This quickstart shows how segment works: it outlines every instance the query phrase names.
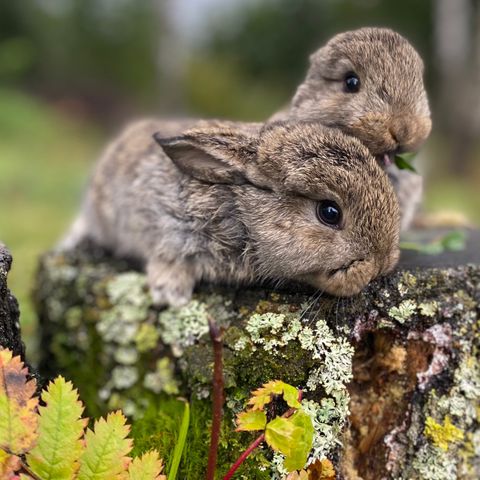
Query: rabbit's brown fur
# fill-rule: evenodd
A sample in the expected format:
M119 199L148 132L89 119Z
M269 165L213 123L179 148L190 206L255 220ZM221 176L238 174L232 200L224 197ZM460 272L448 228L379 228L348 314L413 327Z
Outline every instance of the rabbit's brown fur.
M148 121L133 125L111 145L97 166L88 191L83 211L66 242L67 247L86 235L118 254L137 257L144 262L154 300L159 304L179 305L189 300L195 284L203 279L215 282L254 282L265 279L281 280L286 279L299 280L336 295L351 295L363 288L371 279L392 269L398 258L399 213L396 198L388 178L365 147L356 139L314 123L304 122L271 124L261 130L238 127L233 123L204 122L202 127L189 130L176 137L162 140L162 122ZM316 216L317 201L326 199L334 200L343 210L343 223L340 229L322 224ZM158 131L156 137L163 149L151 138Z
M310 66L305 80L298 88L288 109L274 115L274 119L316 120L327 126L335 127L358 138L365 144L381 163L387 158L389 163L395 153L416 151L429 135L431 128L430 113L423 80L423 61L411 44L399 34L389 29L381 28L362 28L337 35L310 57ZM418 175L400 170L392 164L386 168L399 198L402 217L402 227L407 229L421 199L422 189L422 179ZM360 90L354 94L345 89L345 77L354 72L360 80Z

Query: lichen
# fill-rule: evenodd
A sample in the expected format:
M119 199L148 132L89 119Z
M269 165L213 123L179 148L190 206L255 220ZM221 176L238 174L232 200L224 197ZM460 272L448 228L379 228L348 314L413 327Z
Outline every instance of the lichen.
M163 391L167 394L179 394L178 382L174 377L174 366L168 357L164 357L157 361L155 371L147 373L145 376L143 384L146 388L158 394Z
M352 362L354 349L345 336L334 332L323 318L310 325L308 319L303 325L300 319L301 313L279 308L279 313L254 313L246 322L245 329L250 338L240 337L235 346L244 348L248 341L256 348L260 348L272 355L282 355L284 347L295 341L315 361L314 366L308 373L305 391L321 391L324 396L319 402L309 399L303 399L302 404L312 419L314 434L312 451L308 461L310 463L324 458L340 445L342 431L349 414L349 395L347 387L352 378ZM276 454L272 462L272 478L282 478L285 474L282 455Z
M431 417L426 417L425 426L424 434L432 441L433 445L445 451L448 450L450 443L458 442L464 439L464 435L462 431L453 424L449 416L446 416L442 424L437 422Z
M402 324L409 320L416 311L417 305L413 300L404 300L396 307L391 307L388 312L390 316Z

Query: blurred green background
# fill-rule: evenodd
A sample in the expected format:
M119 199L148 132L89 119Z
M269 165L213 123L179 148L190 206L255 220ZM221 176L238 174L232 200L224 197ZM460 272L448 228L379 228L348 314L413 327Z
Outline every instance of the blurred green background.
M405 0L398 2L379 0L0 0L0 240L7 244L15 258L9 284L21 303L23 334L32 348L35 323L29 297L38 254L53 246L72 219L90 168L106 140L127 120L147 114L185 114L261 121L288 102L307 69L308 55L338 31L371 25L390 26L408 37L426 60L426 77L434 118L434 131L425 149L427 181L425 212L452 210L461 212L474 223L480 222L480 152L477 139L480 131L480 32L474 26L480 24L480 8L478 0Z

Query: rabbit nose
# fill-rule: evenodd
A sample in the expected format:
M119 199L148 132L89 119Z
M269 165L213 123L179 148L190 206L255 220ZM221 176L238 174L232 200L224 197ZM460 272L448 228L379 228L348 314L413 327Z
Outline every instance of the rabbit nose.
M396 151L399 153L406 151L416 150L427 137L430 131L431 126L431 122L429 118L422 118L413 116L401 116L392 118L389 126L388 131L393 141L396 145Z

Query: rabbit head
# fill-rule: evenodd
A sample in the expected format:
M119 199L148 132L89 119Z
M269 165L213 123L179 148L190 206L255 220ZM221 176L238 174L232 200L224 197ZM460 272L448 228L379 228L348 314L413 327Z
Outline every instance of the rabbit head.
M328 126L336 127L360 139L383 165L389 165L396 153L416 151L429 135L431 128L430 113L423 80L423 63L419 55L409 42L396 32L383 28L363 28L337 35L310 57L310 67L304 82L298 89L292 101L289 114L291 118L317 120Z
M360 141L337 130L324 127L317 123L306 122L282 123L269 124L258 133L237 129L232 126L194 129L178 137L166 139L155 137L176 166L191 178L212 184L209 195L222 187L222 198L225 202L225 188L229 189L232 205L227 213L243 225L246 237L237 261L248 266L254 279L295 280L308 283L331 294L345 296L357 293L372 279L391 270L398 260L399 209L393 189L385 173Z

